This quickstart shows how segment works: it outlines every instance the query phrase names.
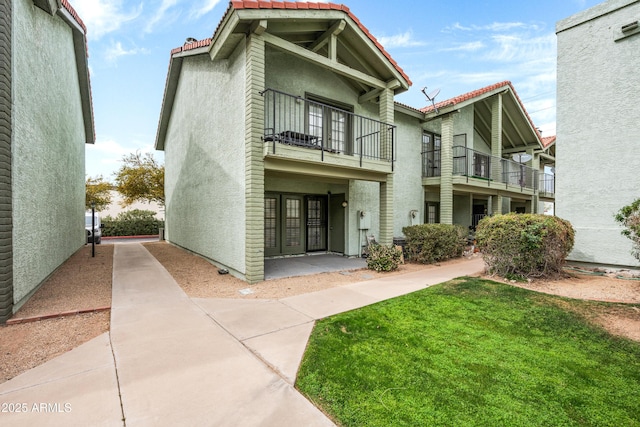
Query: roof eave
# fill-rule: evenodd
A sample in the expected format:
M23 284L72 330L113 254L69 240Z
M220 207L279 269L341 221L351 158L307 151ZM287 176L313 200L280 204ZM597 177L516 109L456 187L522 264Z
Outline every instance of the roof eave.
M86 144L95 144L95 125L88 60L88 54L86 34L86 28L75 12L67 2L62 2L59 0L55 3L59 6L56 13L59 16L68 24L72 31L76 64L83 116Z

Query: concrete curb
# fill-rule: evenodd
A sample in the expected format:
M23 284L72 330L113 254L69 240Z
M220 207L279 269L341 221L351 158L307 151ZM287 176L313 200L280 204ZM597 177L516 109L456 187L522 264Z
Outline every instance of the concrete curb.
M107 307L102 307L90 309L74 310L66 311L57 313L34 316L30 317L10 319L6 322L6 326L17 324L28 323L43 320L64 317L80 314L99 312L107 311L111 310L111 306L105 306Z
M159 235L138 235L134 236L103 236L102 239L105 240L129 239L148 238L159 238Z

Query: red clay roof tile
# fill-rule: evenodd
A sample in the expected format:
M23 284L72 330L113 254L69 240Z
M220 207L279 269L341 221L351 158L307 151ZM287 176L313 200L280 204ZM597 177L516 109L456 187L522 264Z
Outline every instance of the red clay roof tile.
M555 135L553 136L543 137L542 140L543 147L546 148L555 142L556 142L556 137Z
M214 34L218 32L227 15L234 9L279 9L283 8L292 10L296 9L303 10L307 9L328 10L338 10L346 13L349 17L370 40L401 75L410 86L412 83L409 77L378 41L351 11L347 6L339 4L331 3L301 2L289 2L246 0L232 0L229 5L228 9L219 24ZM184 46L176 48L171 51L172 55L177 53L195 48L191 43ZM206 45L211 44L211 39L206 39L201 42L209 41Z
M510 81L504 81L479 89L475 90L435 104L435 108L440 109L450 106L453 106L460 103L480 96L493 91L502 87L509 87L517 101L520 105L527 119L541 143L542 143L542 137L525 108L515 89ZM428 106L419 110L425 113L434 112L434 106Z
M70 4L67 0L61 0L62 5L83 29L83 30L86 36L87 30L87 29L84 23L75 10Z

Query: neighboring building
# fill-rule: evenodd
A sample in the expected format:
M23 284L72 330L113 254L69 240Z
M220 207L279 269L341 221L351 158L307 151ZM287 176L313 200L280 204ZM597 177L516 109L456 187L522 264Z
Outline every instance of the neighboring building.
M103 210L99 213L102 218L109 216L115 219L120 213L135 210L141 210L152 211L156 213L156 218L159 220L164 220L164 207L155 202L143 202L137 201L125 207L121 205L123 199L120 193L113 189L110 193L112 198L111 203Z
M52 272L85 243L84 218L85 176L85 143L94 143L94 125L87 60L85 26L66 0L0 0L0 294L0 322L6 321Z
M189 38L183 46L172 51L155 147L165 151L166 240L205 256L251 283L264 279L264 257L323 251L359 256L370 235L385 245L402 236L402 227L425 222L442 222L472 226L482 214L512 211L537 211L541 200L553 200L552 182L544 195L539 191L540 171L552 158L508 81L438 105L438 111L427 108L422 111L394 102L394 96L409 89L410 79L347 7L330 3L295 3L232 1L213 37L199 42ZM533 157L528 164L517 164L502 157L528 153Z
M611 0L557 22L558 58L557 83L557 133L561 146L557 158L558 170L562 173L557 183L558 200L555 214L570 221L576 230L575 247L569 259L586 262L619 265L637 265L637 261L631 255L632 241L620 234L622 229L613 219L619 209L640 197L640 105L638 95L640 88L639 55L640 49L640 0Z

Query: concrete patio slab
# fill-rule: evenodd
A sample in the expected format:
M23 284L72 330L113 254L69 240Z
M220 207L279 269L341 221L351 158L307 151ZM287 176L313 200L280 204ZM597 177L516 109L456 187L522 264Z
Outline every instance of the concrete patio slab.
M366 268L366 260L362 258L350 258L343 256L332 254L316 254L291 257L265 259L264 264L264 268L265 280L275 279L289 277L309 275L327 272L344 271Z

